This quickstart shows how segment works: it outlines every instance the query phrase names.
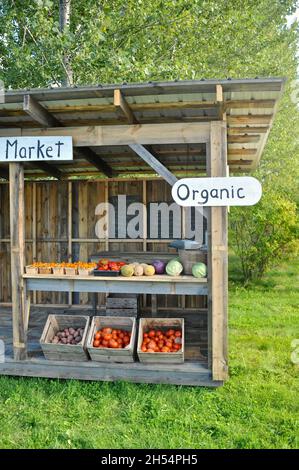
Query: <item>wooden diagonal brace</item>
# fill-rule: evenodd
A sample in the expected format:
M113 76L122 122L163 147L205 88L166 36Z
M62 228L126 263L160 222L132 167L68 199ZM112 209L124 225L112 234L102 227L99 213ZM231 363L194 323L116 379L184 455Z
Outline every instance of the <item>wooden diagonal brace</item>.
M177 177L171 172L155 157L141 144L130 144L129 147L152 168L158 174L164 179L165 179L172 187L177 180Z

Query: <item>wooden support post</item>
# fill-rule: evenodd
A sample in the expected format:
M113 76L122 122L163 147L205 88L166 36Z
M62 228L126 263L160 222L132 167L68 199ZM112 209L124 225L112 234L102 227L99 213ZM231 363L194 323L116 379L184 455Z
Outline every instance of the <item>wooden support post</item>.
M33 262L37 262L37 192L36 183L33 183L32 186L32 256ZM33 303L36 304L37 302L37 293L35 290L33 293Z
M73 257L72 250L72 182L69 182L68 185L68 261L71 262ZM72 303L72 292L68 292L68 303L71 307Z
M106 214L105 215L105 250L108 251L109 249L109 182L107 181L105 181L104 186L104 194L105 210Z
M143 252L147 252L147 233L148 229L147 224L147 184L146 180L143 180L142 185L142 190L143 210ZM147 296L145 293L143 296L143 301L142 305L144 309L147 305Z
M208 222L208 246L209 252L208 271L209 293L208 305L209 313L209 361L212 368L212 374L213 380L226 380L228 371L227 368L227 321L228 281L227 277L228 263L227 240L227 207L211 207ZM207 168L209 177L225 177L227 170L227 158L226 123L222 121L216 121L211 123L210 143L207 150Z
M26 327L27 321L27 300L25 283L23 278L25 259L25 215L24 192L24 169L22 164L14 163L9 163L9 172L10 180L9 184L10 190L10 220L11 252L12 302L13 340L14 356L15 360L24 360L27 356L27 331Z

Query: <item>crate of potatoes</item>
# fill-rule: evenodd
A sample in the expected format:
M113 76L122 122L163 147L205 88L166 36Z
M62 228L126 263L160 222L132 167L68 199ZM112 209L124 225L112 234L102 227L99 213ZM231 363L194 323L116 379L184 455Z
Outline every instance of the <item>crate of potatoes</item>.
M43 333L40 340L40 344L46 359L56 361L86 361L89 359L86 349L86 341L89 324L89 316L73 315L52 315L54 314L48 316Z

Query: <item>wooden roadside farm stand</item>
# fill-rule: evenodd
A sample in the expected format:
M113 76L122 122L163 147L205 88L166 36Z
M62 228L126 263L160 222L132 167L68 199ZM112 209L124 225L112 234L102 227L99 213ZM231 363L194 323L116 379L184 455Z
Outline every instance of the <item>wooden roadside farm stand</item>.
M88 260L92 254L101 252L147 256L152 259L161 255L172 257L176 251L168 247L170 240L151 236L146 215L144 219L145 230L142 238L134 239L105 237L100 239L95 236L96 206L101 202L111 201L121 194L142 203L171 201L171 186L179 177L200 176L220 177L236 173L249 173L257 167L271 127L283 86L283 79L209 80L79 87L20 90L7 90L4 103L0 103L0 137L43 136L72 136L75 159L63 162L51 161L0 163L0 338L5 344L6 358L0 365L1 375L97 380L126 380L136 382L215 386L222 384L228 378L227 344L227 207L209 207L207 217L208 279L199 279L186 275L175 277L165 275L148 278L124 278L36 275L24 274L24 266L36 261ZM54 312L92 314L91 297L96 293L100 312L105 293L128 293L141 294L141 316L184 317L186 331L185 360L184 364L145 364L138 362L123 364L85 362L80 363L47 361L42 354L39 341L47 315ZM182 238L186 237L182 226Z

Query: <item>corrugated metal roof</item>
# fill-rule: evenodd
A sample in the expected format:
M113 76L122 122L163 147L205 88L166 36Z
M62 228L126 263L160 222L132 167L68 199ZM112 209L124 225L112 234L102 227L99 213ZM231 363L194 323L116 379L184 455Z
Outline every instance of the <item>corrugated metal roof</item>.
M250 171L256 168L269 133L283 88L284 78L257 78L255 79L195 80L189 81L155 82L131 84L84 86L77 87L16 90L6 90L5 95L5 102L0 104L0 129L6 129L9 135L9 128L37 128L42 126L29 115L23 108L24 95L29 95L42 105L63 127L128 124L127 117L114 106L114 90L119 89L129 105L138 123L202 122L219 119L220 106L226 114L228 129L228 162L231 172ZM175 173L182 172L188 175L205 169L205 149L203 145L152 145L151 149L157 158ZM107 148L93 147L92 150L111 168L114 176L136 173L153 175L153 171L128 148L114 146ZM98 176L102 173L89 162L78 157L72 163L56 165L64 176ZM40 177L42 173L31 164L25 171L28 178ZM223 93L223 105L216 101L216 85L221 85ZM4 171L1 163L0 174Z

